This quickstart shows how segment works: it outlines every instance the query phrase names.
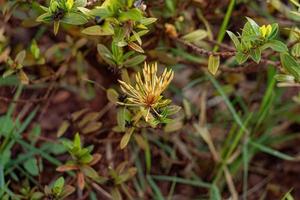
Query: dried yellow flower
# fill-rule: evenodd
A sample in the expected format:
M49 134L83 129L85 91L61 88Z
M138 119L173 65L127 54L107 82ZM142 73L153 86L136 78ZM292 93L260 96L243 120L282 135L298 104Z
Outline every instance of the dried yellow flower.
M148 121L148 117L150 110L153 110L159 117L159 113L155 109L163 107L167 105L171 102L169 99L163 99L162 92L167 88L174 76L174 71L165 69L161 76L157 76L157 63L148 66L146 62L145 64L142 73L138 72L135 77L136 83L134 87L132 85L120 80L118 81L120 82L122 91L127 95L128 95L127 99L130 103L126 103L118 102L122 105L135 106L141 106L147 109L147 114L144 120Z

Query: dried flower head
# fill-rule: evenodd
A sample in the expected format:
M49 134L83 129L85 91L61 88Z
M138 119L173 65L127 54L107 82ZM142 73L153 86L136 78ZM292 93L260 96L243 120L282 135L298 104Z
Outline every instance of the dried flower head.
M134 87L132 85L120 80L121 88L124 93L128 95L127 100L130 103L124 103L118 102L122 105L135 106L141 106L147 110L147 114L144 120L148 121L148 116L150 111L152 110L159 116L160 116L156 109L162 108L172 102L168 99L163 99L162 92L167 88L174 76L174 71L165 69L161 76L157 76L157 63L148 66L146 62L145 64L142 73L138 72L135 77L136 83Z

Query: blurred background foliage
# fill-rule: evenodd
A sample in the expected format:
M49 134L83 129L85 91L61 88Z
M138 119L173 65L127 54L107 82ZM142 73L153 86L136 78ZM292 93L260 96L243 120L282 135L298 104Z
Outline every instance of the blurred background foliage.
M67 0L0 0L0 200L25 199L31 200L46 199L217 199L300 199L299 170L299 113L300 48L299 39L300 3L296 0L287 1L279 0L158 0L154 1L112 0L101 1ZM150 113L152 122L145 120L147 113L125 105L129 97L121 90L119 80L134 85L135 75L143 69L145 60L150 64L157 63L159 76L165 70L174 70L174 77L168 88L162 95L173 103Z

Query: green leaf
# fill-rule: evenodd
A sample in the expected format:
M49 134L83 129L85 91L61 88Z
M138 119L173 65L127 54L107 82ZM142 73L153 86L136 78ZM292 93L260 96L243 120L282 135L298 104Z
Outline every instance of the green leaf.
M102 123L100 122L93 122L89 123L81 130L83 134L87 134L92 133L99 130L102 126Z
M53 185L52 192L56 195L62 194L60 193L62 192L65 182L65 181L63 177L58 178L56 181L55 181Z
M252 19L248 17L246 17L251 26L252 30L254 31L256 35L259 35L260 33L259 29L259 25Z
M250 51L250 55L253 60L257 63L259 63L261 59L261 49L259 48L254 48L256 49L251 49Z
M92 9L89 13L91 15L95 17L98 16L103 19L110 17L112 17L114 13L110 12L108 9L104 8L94 8L96 9Z
M23 63L26 56L26 52L27 51L23 50L21 51L16 55L15 62L19 64L22 64Z
M144 62L147 56L143 55L138 55L136 56L126 60L123 64L125 65L123 66L129 67L133 67L137 66L141 63Z
M113 50L113 47L116 43L121 42L123 42L126 36L126 33L124 29L119 27L116 27L114 31L115 33L115 35L113 39L112 48Z
M233 42L236 48L236 49L240 46L240 42L238 38L235 34L230 31L227 31L227 33Z
M281 63L284 69L291 75L295 77L296 81L300 81L300 66L296 60L290 55L287 53L281 53L280 55Z
M33 40L32 41L30 46L30 50L35 59L38 59L40 56L40 50L35 39Z
M54 21L54 35L57 35L59 29L60 23L59 21Z
M61 2L59 2L55 0L50 0L50 4L49 9L51 13L55 13L59 7L64 7L64 5L60 5Z
M86 165L81 168L81 169L85 176L86 176L99 183L104 182L106 179L103 177L99 176L99 175L96 170L95 170L91 167Z
M133 42L130 42L129 44L128 42L128 46L134 50L140 53L144 53L144 51L141 46Z
M85 154L80 157L80 163L87 164L88 164L93 160L93 156L88 152L85 153Z
M267 42L264 46L268 47L274 50L274 51L281 52L287 52L288 50L287 46L283 42L276 40L271 40Z
M132 135L134 131L134 128L132 128L134 127L130 128L126 131L121 140L120 144L120 148L123 149L126 147L129 142Z
M24 167L31 175L36 176L39 174L39 170L37 160L35 158L31 158L27 160L26 160L23 165Z
M112 57L112 53L111 52L107 47L102 44L98 44L97 47L98 53L101 55L107 54L109 59L110 58Z
M32 195L30 200L41 200L44 195L42 192L34 192Z
M200 41L206 38L208 35L207 31L202 29L197 29L199 30L196 30L183 36L182 39L183 39L189 42L195 42Z
M220 65L220 56L218 56L210 55L208 61L208 70L212 75L216 75L217 72Z
M87 9L89 8L81 7L77 7L78 10L83 13L86 17L91 18L93 17L91 13L91 10Z
M298 43L294 45L291 50L291 54L295 57L297 58L300 57L300 43Z
M36 21L39 22L50 22L52 19L52 14L47 12L48 13L45 13L41 15L38 17L37 17Z
M173 0L165 0L165 4L167 9L169 9L167 10L171 12L169 13L174 13L175 11L176 6L176 2Z
M70 126L70 123L66 120L64 120L61 124L59 128L58 129L56 136L59 137L60 137L67 131Z
M149 31L150 30L143 30L136 33L139 37L140 37L147 34ZM129 39L128 41L131 42L138 40L137 39L135 35L132 35Z
M258 37L257 36L261 33L256 34L256 33L253 29L250 23L251 22L246 22L242 31L242 35L241 39L245 41L250 39L254 37L254 39Z
M110 90L109 88L106 92L107 98L110 102L115 103L119 102L118 101L119 94L118 94L116 90L110 88Z
M111 66L116 66L116 65L113 59L113 56L110 50L105 46L101 44L98 44L97 46L97 50L102 59Z
M270 34L267 38L267 39L271 40L275 38L276 38L277 34L278 36L279 28L277 23L274 23L271 25L272 29L272 30Z
M59 155L65 153L67 150L65 145L61 143L57 143L47 142L45 143L43 143L42 147L48 149L48 152L53 154L55 155Z
M132 41L135 41L136 40L140 46L141 44L142 46L142 41L139 35L133 30L132 32L133 34L134 40Z
M3 73L2 77L5 78L15 73L15 70L11 69L8 69Z
M139 22L144 25L147 26L157 21L157 18L142 18Z
M298 11L290 11L290 12L293 17L294 18L296 18L294 19L299 21L300 19L300 12Z
M114 41L111 45L112 52L113 56L113 60L117 63L118 63L118 65L123 62L123 48L118 46Z
M294 76L283 74L277 74L277 76L276 74L274 78L278 81L281 82L285 82L294 83L295 78L294 77Z
M130 20L137 21L141 20L143 16L141 11L139 9L135 8L133 8L126 12L121 12L119 16L119 20L122 22Z
M247 60L249 56L248 54L245 54L241 52L237 52L235 57L236 57L237 62L240 64L242 64L247 61Z
M88 22L88 19L81 13L74 12L70 12L66 14L60 21L63 23L74 25L80 25L84 24Z
M79 133L75 133L77 134L75 135L73 143L74 147L78 148L79 150L81 147L81 141Z
M107 22L103 24L103 26L96 25L89 27L88 27L83 30L82 29L82 33L89 35L100 36L113 35L114 33L114 31L111 25L109 25L111 24Z
M48 12L50 10L46 7L41 5L39 6L43 11Z

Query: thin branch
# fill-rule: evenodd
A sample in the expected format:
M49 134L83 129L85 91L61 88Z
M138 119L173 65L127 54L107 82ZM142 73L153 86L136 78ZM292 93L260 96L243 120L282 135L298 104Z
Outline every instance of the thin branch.
M259 64L258 63L250 62L249 64L233 68L225 66L220 66L219 70L224 71L222 72L242 73L252 73L257 71L263 68L265 69L265 67L260 65L262 64L275 66L277 69L281 70L280 66L280 62L277 61L277 62L269 60L266 58L262 58ZM189 48L196 53L200 55L211 56L209 55L219 56L225 58L227 58L235 56L236 52L234 51L217 52L209 51L205 49L198 47L195 45L185 41L183 39L172 37L172 39L173 39L179 43L180 43ZM226 45L226 47L222 45L226 49L230 49L230 47ZM215 43L217 43L213 41L209 42ZM220 45L221 47L221 44L216 44Z
M186 46L191 49L195 52L201 55L210 56L210 55L219 56L225 58L231 57L235 56L236 52L232 51L220 52L215 52L206 50L183 40L183 39L173 37L171 38L175 40L179 43L184 44L182 45Z
M214 40L204 39L204 41L214 45L216 45L231 52L235 52L235 48L231 46L226 44L220 43Z
M32 99L24 99L14 100L10 98L0 96L0 101L2 101L10 103L24 103L22 104L31 103L37 103L47 100L47 97Z

